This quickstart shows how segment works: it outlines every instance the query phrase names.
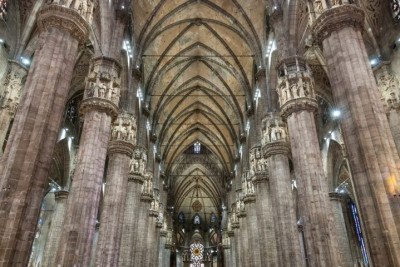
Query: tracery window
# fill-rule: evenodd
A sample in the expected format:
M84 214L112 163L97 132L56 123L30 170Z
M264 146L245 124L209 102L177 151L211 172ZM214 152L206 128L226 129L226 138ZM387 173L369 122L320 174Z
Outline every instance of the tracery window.
M400 0L391 0L391 4L392 14L395 21L398 22L400 21Z
M217 222L217 218L214 212L212 212L210 216L210 222L213 224Z
M194 143L194 153L199 154L201 151L201 146L200 142L196 141L198 142Z
M200 217L197 213L194 217L194 219L193 223L196 225L197 223L197 225L201 223Z
M191 266L196 267L200 267L203 260L204 245L197 241L198 242L195 242L190 245L191 259L192 263Z
M178 215L178 220L180 224L184 224L185 222L185 217L183 213L184 212L180 212Z

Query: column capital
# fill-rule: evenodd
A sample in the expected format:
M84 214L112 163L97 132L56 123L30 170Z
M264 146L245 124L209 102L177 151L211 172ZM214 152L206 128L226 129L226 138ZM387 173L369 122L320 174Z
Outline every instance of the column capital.
M124 113L118 115L118 118L114 122L112 126L111 134L111 138L108 149L108 153L119 153L128 155L130 158L132 155L135 147L136 139L136 131L137 133L136 125L136 121L135 117L130 114Z
M364 23L365 14L363 10L354 5L350 4L346 4L342 5L339 5L329 9L325 10L315 21L312 27L312 31L314 36L315 41L319 44L321 44L323 40L330 36L334 32L342 30L344 28L351 27L357 30L362 30Z
M248 204L257 202L256 201L256 198L254 193L250 194L247 194L247 195L243 197L243 200L244 204Z
M142 202L147 202L151 203L154 200L153 195L153 183L152 178L153 180L153 174L150 172L146 172L143 183L142 187L141 198L140 198Z
M43 31L48 28L58 28L62 30L66 31L80 43L82 44L86 42L89 32L89 26L85 19L75 10L70 8L54 4L46 6L39 11L38 16L38 25L39 31Z
M290 150L288 142L288 133L286 125L278 114L274 114L264 119L263 118L262 127L262 149L264 157L267 158L274 155L281 154L287 155Z
M278 86L277 91L279 96L279 100L282 111L282 117L286 118L292 114L300 111L307 110L313 112L318 109L318 104L315 98L314 83L311 72L306 63L305 59L296 56L294 57L290 57L282 60L278 66L278 71L279 75L278 80Z
M227 231L228 237L233 237L234 235L234 231L230 230L231 231Z
M121 69L122 68L118 61L112 58L104 57L97 57L92 60L89 73L86 79L86 87L84 93L84 98L82 101L80 111L83 114L91 110L95 110L106 113L115 119L119 115L118 108L121 87L120 80Z

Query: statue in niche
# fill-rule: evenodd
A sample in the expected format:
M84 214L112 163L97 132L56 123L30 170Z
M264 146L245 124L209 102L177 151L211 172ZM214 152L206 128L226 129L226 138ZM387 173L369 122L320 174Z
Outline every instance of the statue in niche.
M315 0L314 3L314 10L317 16L318 14L318 16L321 15L323 12L323 5L321 0Z

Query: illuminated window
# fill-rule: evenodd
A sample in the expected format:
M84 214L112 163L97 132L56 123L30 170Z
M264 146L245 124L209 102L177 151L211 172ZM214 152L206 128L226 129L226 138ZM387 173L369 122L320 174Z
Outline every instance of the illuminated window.
M197 224L198 226L201 222L200 217L197 213L194 217L194 221L192 222L196 225Z
M210 222L213 224L217 222L217 218L214 212L212 212L210 216Z
M190 245L191 256L191 260L192 262L191 266L195 267L199 267L203 265L201 263L203 260L204 245L199 242L195 242Z
M197 141L198 142L194 143L194 153L199 154L201 150L201 144Z
M400 0L391 0L391 4L392 14L395 21L399 22L400 20Z

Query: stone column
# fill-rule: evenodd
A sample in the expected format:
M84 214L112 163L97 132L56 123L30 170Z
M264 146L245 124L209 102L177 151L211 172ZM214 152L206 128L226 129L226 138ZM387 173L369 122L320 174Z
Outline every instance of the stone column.
M256 196L256 206L258 222L258 232L260 237L259 241L262 245L260 248L261 260L262 266L278 266L278 259L276 241L274 226L272 207L270 196L270 191L268 181L268 172L265 163L264 159L261 159L261 162L257 163L265 166L254 173L256 174L253 177L253 182L255 186Z
M3 153L3 149L6 141L6 136L18 106L20 100L21 90L23 86L25 78L27 74L28 70L20 63L14 60L10 60L5 78L2 85L3 89L2 95L0 97L0 157Z
M389 122L389 126L396 146L398 153L400 150L400 103L399 99L400 93L400 84L398 80L391 72L389 68L388 62L384 62L384 63L377 67L374 71L381 97L381 100Z
M148 172L145 175L145 179L143 185L139 206L139 212L137 215L137 234L135 240L133 255L133 262L134 262L133 266L145 266L146 260L148 254L147 247L147 232L149 220L149 213L150 205L153 199L153 192L152 173Z
M19 106L0 165L0 215L0 265L18 265L25 266L28 262L40 210L40 205L47 182L49 168L51 163L51 157L58 133L71 80L79 43L83 43L87 37L89 28L86 22L77 12L61 6L51 5L43 8L38 15L39 43L25 84Z
M157 233L159 230L157 223L158 222L159 210L159 202L157 199L153 199L150 205L150 209L148 211L148 215L149 217L147 225L147 236L145 240L146 246L146 252L144 255L145 264L142 265L144 266L155 266L156 260L155 261L156 253L158 257L158 242L159 242Z
M347 233L346 226L343 214L342 205L343 200L344 202L344 196L338 193L334 192L330 192L329 194L332 211L334 218L335 232L337 236L338 242L340 245L338 251L340 253L342 261L342 266L347 266L349 267L353 266L353 262L351 252L349 239Z
M124 267L133 266L133 254L136 244L135 239L138 234L138 221L139 207L143 181L144 181L144 172L146 164L144 156L148 153L141 147L136 146L130 163L130 167L128 179L127 192L124 210L122 230L122 235L119 258L118 265Z
M246 212L244 202L240 198L237 202L237 215L239 223L239 238L238 242L240 242L240 260L241 260L239 264L242 266L246 266L248 263L250 259L250 253L248 243L249 245L248 235L248 231L246 217Z
M171 251L173 248L173 243L172 238L173 232L170 228L169 230L168 228L167 233L165 247L164 251L164 255L163 255L165 266L170 266L171 252Z
M117 266L122 234L122 224L127 191L128 177L130 163L130 159L133 153L136 139L136 120L132 115L124 113L119 115L117 119L113 124L111 138L109 145L108 152L109 157L103 205L103 209L101 213L99 234L96 255L96 266Z
M292 266L303 266L301 254L301 248L298 238L297 221L295 208L292 195L291 180L288 155L290 149L288 144L286 127L278 115L272 115L264 120L262 127L263 134L262 143L264 157L266 158L269 172L269 181L272 204L274 208L274 216L273 216L275 231L276 240L278 256L278 265L281 266L287 265Z
M362 35L362 31L364 24L364 11L353 5L342 5L325 11L322 15L318 17L313 26L314 38L317 43L322 44L324 55L326 59L334 99L342 113L341 125L345 144L348 152L350 165L352 170L354 187L357 197L371 259L371 263L375 266L400 266L400 226L399 222L400 216L399 157L394 148L395 144L390 133L390 128L380 101L380 97L370 64Z
M55 193L55 198L57 205L52 217L51 224L45 246L42 264L44 266L55 266L55 259L57 251L55 248L57 248L60 240L62 231L62 227L64 219L66 204L68 197L68 191L59 191Z
M278 93L283 117L287 120L293 159L294 168L298 191L298 205L299 213L304 229L305 242L308 260L310 266L338 266L340 265L337 253L337 244L335 237L332 219L328 201L328 186L327 179L324 173L321 154L317 134L314 113L318 107L315 97L312 77L304 60L297 57L284 59L279 66L280 76L278 82Z
M254 186L250 176L246 174L249 172L245 172L243 177L244 181L243 186L242 184L242 189L244 193L243 202L245 205L246 215L245 220L247 227L247 231L249 261L246 263L250 266L262 266L261 264L260 247L258 230L259 226L257 222L256 205L256 199ZM251 152L250 159L254 154L254 148Z
M234 265L231 261L232 254L230 242L230 238L227 231L224 231L222 235L222 244L223 254L224 266L232 266Z
M119 83L121 68L116 60L109 58L101 57L93 59L88 76L86 80L86 86L82 103L80 108L84 118L84 122L73 180L67 208L67 215L64 225L64 230L62 240L58 250L57 263L64 266L88 266L90 262L94 231L97 217L101 191L103 183L104 170L111 129L111 123L118 113L119 92L120 88Z
M240 233L240 229L239 219L237 215L237 210L236 205L238 204L233 204L232 206L231 219L231 225L233 234L231 234L231 238L232 236L234 240L235 249L235 253L236 252L234 256L235 265L237 266L241 266L241 260L242 254L240 241L239 237Z

